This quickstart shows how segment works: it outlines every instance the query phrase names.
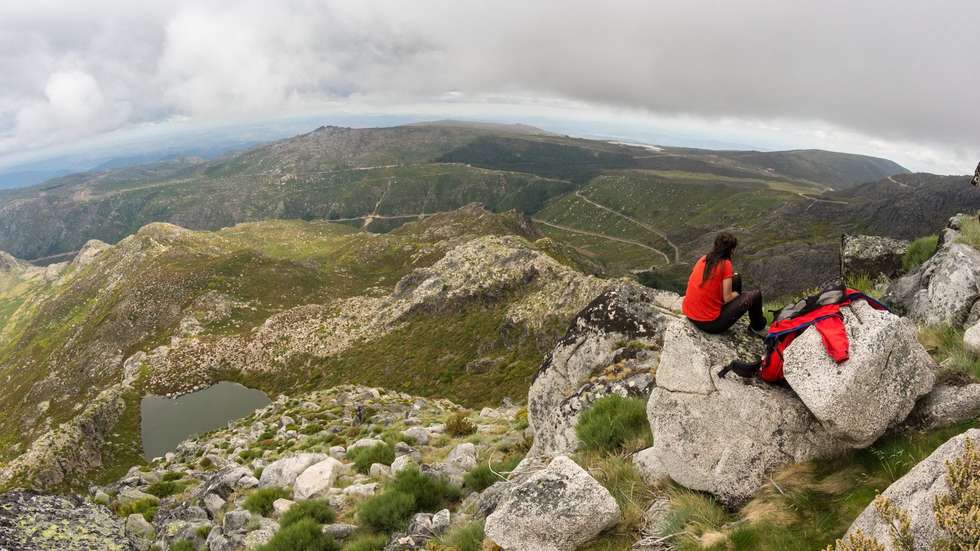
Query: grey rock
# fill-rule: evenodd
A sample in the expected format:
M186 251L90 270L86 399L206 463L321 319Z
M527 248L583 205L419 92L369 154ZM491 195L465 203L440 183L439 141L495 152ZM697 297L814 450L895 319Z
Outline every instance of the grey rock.
M252 514L248 511L242 510L235 510L233 511L229 511L224 515L223 524L223 530L225 534L243 531L251 519Z
M331 457L327 457L305 469L295 480L294 487L294 499L303 500L325 495L326 491L333 486L337 478L345 469L344 465L338 460Z
M413 439L417 445L426 445L429 441L429 431L424 428L415 426L401 432L403 435Z
M390 470L391 474L396 474L406 469L416 465L416 463L411 455L402 455L395 458L395 459L390 466Z
M245 549L250 551L256 549L272 540L274 533L272 530L264 529L257 529L259 530L254 530L246 534L244 538L244 545Z
M506 551L572 551L619 521L621 512L613 496L584 470L566 456L558 456L543 470L536 473L514 488L486 520L486 535Z
M636 284L624 282L611 287L595 299L576 316L566 333L540 366L528 394L528 419L535 436L530 455L552 455L574 451L579 444L574 429L578 414L591 403L591 395L579 391L586 385L597 370L613 363L617 350L617 343L626 340L638 340L652 347L657 345L663 334L665 323L673 314L671 308L680 298L671 293L649 289ZM655 366L655 359L643 367L646 371Z
M211 518L217 517L217 515L224 506L226 501L216 494L207 494L203 499L204 506Z
M708 335L696 329L687 320L677 320L669 324L664 336L664 346L656 377L657 383L648 403L647 412L655 438L653 447L637 454L633 459L641 472L649 481L668 477L689 488L712 493L728 504L736 504L746 499L768 481L768 475L779 466L832 455L846 449L819 422L791 390L731 375L722 380L717 377L718 371L734 359L757 357L761 350L758 340L743 340L744 329L721 335Z
M980 294L980 252L968 245L956 241L959 235L957 218L953 218L944 233L941 246L934 256L907 275L894 281L890 286L884 298L885 302L898 308L918 323L930 325L950 325L961 326L967 319Z
M980 355L980 323L974 323L968 327L964 333L963 339L964 347L967 351L975 355ZM976 304L980 304L979 300Z
M432 528L432 513L416 513L410 520L407 530L408 534L415 536L430 537L433 535Z
M340 523L333 523L322 526L323 533L332 537L336 540L343 540L348 538L356 531L358 527L352 524Z
M506 495L510 488L514 485L505 481L500 481L493 484L480 493L476 505L477 514L485 518L495 511L500 502Z
M858 235L843 235L842 239L841 252L841 274L845 277L866 275L874 278L880 275L891 278L899 274L902 268L902 259L909 246L909 242L880 236Z
M384 443L383 441L378 439L372 438L363 438L358 440L346 448L349 453L351 450L363 447L373 447Z
M349 496L368 497L372 496L376 493L378 485L377 483L364 483L360 484L353 484L343 489L343 494Z
M441 535L447 531L451 524L451 512L447 509L443 509L432 515L431 520L431 530L433 535L437 536Z
M153 540L156 536L156 531L152 524L145 520L142 514L130 514L126 520L125 531L127 536L133 539L142 540Z
M393 474L390 466L378 463L375 463L370 466L369 475L373 478L378 479L389 478Z
M284 487L292 486L298 476L310 466L316 463L327 459L327 455L311 453L304 453L280 459L270 464L263 469L259 482L259 487L263 488L275 486Z
M881 495L908 515L912 534L915 541L914 551L929 551L936 540L944 534L936 524L933 509L935 497L949 493L946 481L946 462L957 458L964 452L966 439L971 439L975 447L980 447L980 429L971 429L946 442L904 476L887 488ZM875 539L889 551L894 550L890 535L891 524L882 520L873 503L860 514L848 530L848 535L860 530L868 537Z
M278 498L273 503L273 516L278 518L285 514L295 503L294 501L282 498Z
M337 445L339 446L333 446L329 449L328 454L332 457L336 459L341 460L346 458L346 447Z
M119 492L116 497L117 502L121 505L125 505L140 501L147 500L155 503L160 501L158 497L145 493L135 488L129 487L124 487Z
M465 473L477 467L477 457L475 445L471 443L467 442L458 445L451 450L444 461L444 464L451 473Z
M920 428L933 429L948 426L971 419L980 417L980 382L962 386L938 385L918 403L911 417L916 420Z
M855 448L862 448L874 443L888 428L905 420L919 398L931 390L935 380L933 360L918 341L916 326L909 320L875 308L866 302L858 301L842 309L849 342L849 359L837 365L826 352L822 337L815 327L809 328L791 343L784 353L784 377L808 409L833 436Z

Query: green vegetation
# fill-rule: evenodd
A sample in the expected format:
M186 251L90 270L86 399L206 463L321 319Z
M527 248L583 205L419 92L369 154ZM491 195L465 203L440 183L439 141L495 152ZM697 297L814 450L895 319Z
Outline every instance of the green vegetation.
M868 449L853 452L833 460L813 462L788 466L773 476L773 484L760 490L751 501L734 513L728 511L707 495L677 487L669 492L671 504L670 522L664 533L675 534L671 541L678 550L717 548L741 550L770 549L822 550L840 538L860 512L872 502L878 494L906 473L951 437L975 425L976 420L963 424L925 433L913 432L887 436Z
M576 457L576 461L613 495L622 512L622 517L617 526L604 536L603 541L597 542L599 546L618 542L628 548L631 542L637 540L645 525L645 513L656 494L646 483L628 456L624 454L610 453L601 451L582 451Z
M424 475L416 468L409 468L398 473L381 494L371 497L362 503L358 511L358 518L366 526L376 531L389 532L403 528L414 513L422 511L434 511L459 498L459 491L452 487L446 480Z
M919 340L940 366L938 373L939 382L958 383L980 381L980 358L967 351L964 347L963 340L964 330L946 326L921 327L918 334Z
M975 216L969 216L967 217L960 217L960 234L956 241L971 246L976 249L980 249L980 220Z
M141 514L148 522L152 522L156 514L158 506L158 500L148 498L130 502L122 505L118 505L115 510L117 515L124 518L132 514Z
M616 395L610 395L598 399L584 412L579 417L575 430L585 449L611 451L618 450L628 443L633 443L631 449L641 449L652 445L652 437L646 411L646 401L638 398L627 398Z
M487 464L482 464L464 475L464 486L475 492L481 492L495 483L502 480L506 480L506 474L510 473L522 460L522 456L515 456L508 459L491 465Z
M341 547L329 536L324 534L321 529L321 525L311 518L303 518L287 526L283 526L268 543L259 547L257 551L340 551Z
M372 464L377 463L389 465L394 461L395 457L394 450L391 445L383 442L373 446L365 446L356 448L348 451L348 459L352 460L357 471L363 474L367 474Z
M980 447L980 443L967 438L963 454L946 463L946 478L949 492L936 498L934 505L935 520L938 526L948 535L939 540L933 547L939 551L963 551L975 548L980 540L980 481Z
M366 534L353 537L349 542L344 545L343 551L382 551L388 542L388 536L381 534Z
M326 524L334 521L336 516L333 510L331 509L326 500L315 499L296 502L281 518L279 522L281 527L285 527L305 519L309 519L321 524Z
M481 551L484 536L484 522L480 521L474 521L458 527L450 531L446 534L438 539L439 544L449 547L458 551Z
M198 551L196 547L189 540L183 539L174 542L170 545L169 550L172 551Z
M276 487L269 487L255 490L251 492L245 500L243 505L246 510L264 516L269 516L273 510L273 502L281 498L288 499L291 495L288 489Z
M908 249L902 259L903 268L907 271L912 270L922 264L927 260L936 252L938 243L938 235L928 235L930 236L921 237L911 242Z
M447 434L454 437L466 436L475 433L477 429L475 425L468 417L468 412L461 411L453 414L448 418L445 424Z

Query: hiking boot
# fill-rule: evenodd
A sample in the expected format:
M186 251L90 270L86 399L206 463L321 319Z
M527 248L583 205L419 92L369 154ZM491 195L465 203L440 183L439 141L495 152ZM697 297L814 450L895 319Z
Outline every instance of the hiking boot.
M750 326L748 329L748 331L750 334L760 338L765 339L767 335L767 329L765 328L759 329L755 329Z

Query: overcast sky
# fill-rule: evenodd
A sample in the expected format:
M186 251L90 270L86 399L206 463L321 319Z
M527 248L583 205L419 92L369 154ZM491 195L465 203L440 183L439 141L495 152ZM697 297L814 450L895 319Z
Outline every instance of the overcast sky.
M256 121L288 116L338 113L405 114L493 119L570 121L599 135L617 127L634 136L695 136L706 141L769 148L818 147L888 156L910 168L950 173L969 173L980 157L980 3L974 0L915 2L873 1L640 1L292 0L262 1L0 0L0 162L146 128L235 121Z

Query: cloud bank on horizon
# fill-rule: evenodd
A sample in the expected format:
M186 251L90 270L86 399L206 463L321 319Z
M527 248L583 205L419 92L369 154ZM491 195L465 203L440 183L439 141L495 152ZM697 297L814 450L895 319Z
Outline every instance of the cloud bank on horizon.
M279 116L320 113L339 108L372 112L411 109L434 113L468 113L475 117L511 112L533 113L538 105L556 116L588 118L598 112L690 120L708 133L722 121L744 129L744 136L788 134L784 142L831 149L866 142L868 152L890 152L900 162L951 169L980 155L980 72L978 68L980 4L969 0L917 3L825 1L821 2L679 2L543 0L530 3L439 0L400 1L244 0L151 1L95 0L73 3L39 0L0 6L0 156L69 144L117 130L178 121L254 120Z

